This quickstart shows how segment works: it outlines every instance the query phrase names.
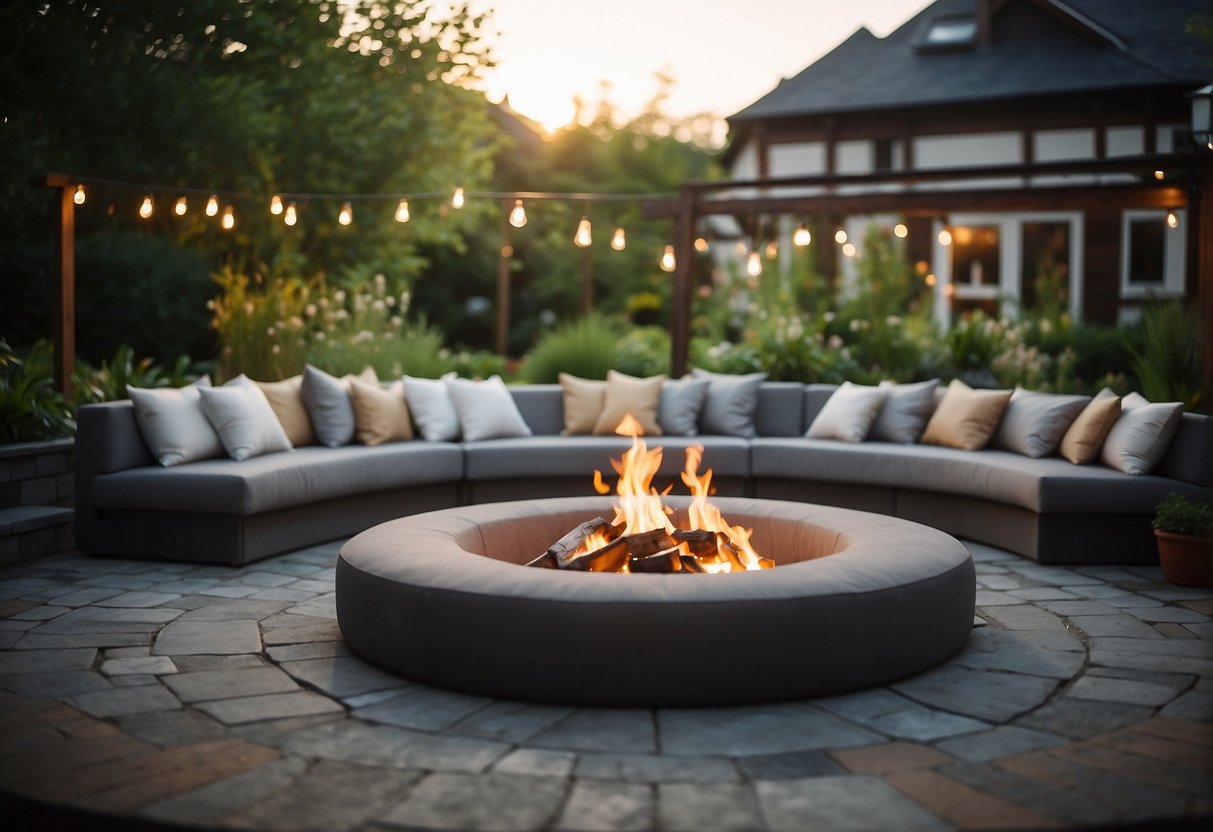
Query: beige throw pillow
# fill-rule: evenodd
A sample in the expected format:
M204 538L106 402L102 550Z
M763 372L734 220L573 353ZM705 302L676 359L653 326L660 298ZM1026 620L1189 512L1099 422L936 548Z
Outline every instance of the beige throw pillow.
M294 447L316 444L316 437L302 397L302 374L277 382L255 382L264 394L290 441Z
M583 435L592 433L602 411L607 385L605 381L580 378L566 373L559 373L558 379L563 391L564 427L562 435Z
M1121 398L1108 388L1104 388L1087 405L1078 416L1062 438L1059 448L1060 455L1074 464L1085 464L1094 461L1099 455L1108 434L1118 419L1121 409Z
M1011 397L1013 390L974 390L957 379L950 384L943 398L927 425L920 442L968 450L978 450L985 446L996 429Z
M402 381L395 382L386 389L377 384L368 383L357 378L350 378L350 397L354 412L356 425L355 438L364 445L373 446L388 442L413 440L414 434L410 414L404 395L404 385Z
M630 415L639 422L645 436L655 436L663 434L657 416L665 376L661 375L645 378L637 378L611 370L607 374L606 388L602 408L593 429L594 435L613 435L626 415Z

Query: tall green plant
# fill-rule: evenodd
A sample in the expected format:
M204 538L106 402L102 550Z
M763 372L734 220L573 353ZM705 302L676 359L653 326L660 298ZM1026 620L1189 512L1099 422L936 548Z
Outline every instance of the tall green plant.
M49 352L46 344L39 345L23 361L4 340L0 340L0 442L23 442L57 438L71 435L75 429L72 404L54 389Z
M563 372L583 378L604 379L608 370L614 368L617 363L619 334L618 329L602 317L590 315L547 334L538 343L522 366L522 375L526 381L533 383L555 383L558 379L558 374Z
M1152 401L1182 401L1187 410L1195 410L1203 401L1200 326L1200 320L1195 308L1187 308L1179 300L1152 304L1145 309L1142 320L1145 344L1139 349L1133 349L1133 368L1140 382L1143 394Z

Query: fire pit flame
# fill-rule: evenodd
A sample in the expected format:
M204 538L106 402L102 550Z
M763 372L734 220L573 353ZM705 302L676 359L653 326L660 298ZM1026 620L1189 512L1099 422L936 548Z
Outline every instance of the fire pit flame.
M613 522L600 518L581 524L529 565L589 571L646 572L697 572L716 573L773 568L774 562L759 555L750 544L751 530L728 524L720 511L707 500L711 492L712 469L698 474L704 448L694 444L686 449L686 466L680 477L693 496L688 510L689 530L678 530L671 520L673 509L663 504L662 495L651 484L659 469L663 454L661 447L649 449L643 439L641 425L628 413L615 431L633 438L631 448L618 460L610 460L619 478L614 490L618 498ZM601 495L612 489L604 482L601 471L594 471L594 489Z

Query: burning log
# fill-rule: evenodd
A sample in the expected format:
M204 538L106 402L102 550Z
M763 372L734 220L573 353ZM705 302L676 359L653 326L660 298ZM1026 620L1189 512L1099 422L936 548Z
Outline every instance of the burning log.
M717 550L718 533L704 529L696 529L686 530L678 529L672 535L674 539L686 545L686 550L695 557L713 557Z
M619 531L603 517L600 516L582 523L559 539L556 543L549 547L545 553L527 565L531 566L553 568L568 568L571 562L585 551L587 541L592 535L599 534L609 542L619 537Z
M634 555L629 558L628 565L629 571L635 573L669 573L682 571L681 547L675 546L650 555L638 557Z
M594 551L581 555L570 560L559 568L582 571L599 572L621 572L628 561L630 555L628 537L617 539Z

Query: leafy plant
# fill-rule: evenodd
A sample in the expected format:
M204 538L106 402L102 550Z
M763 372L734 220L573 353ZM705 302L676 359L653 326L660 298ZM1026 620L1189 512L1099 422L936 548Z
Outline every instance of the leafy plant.
M617 365L619 333L616 328L601 316L591 315L559 328L543 337L534 348L521 368L522 377L530 383L555 383L561 371L583 378L604 379L608 370Z
M77 362L75 375L77 403L112 401L127 398L127 385L140 388L181 387L191 380L189 374L191 363L188 355L179 356L173 368L166 371L149 357L137 358L133 348L125 344L118 347L111 359L102 362L99 368L93 369L83 362Z
M1202 537L1213 537L1213 507L1206 503L1191 501L1173 490L1157 507L1152 523L1152 527L1165 532Z
M1143 313L1144 344L1140 350L1133 349L1133 367L1140 382L1143 394L1152 401L1181 401L1188 410L1195 410L1203 399L1202 378L1200 320L1195 308L1187 308L1179 301L1151 304Z
M36 353L28 363L17 356L5 341L0 340L0 442L23 442L58 438L71 435L76 430L71 403L54 389L49 361L41 361Z

